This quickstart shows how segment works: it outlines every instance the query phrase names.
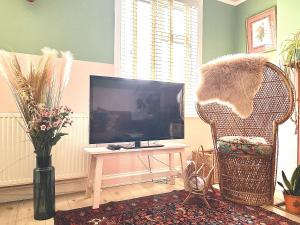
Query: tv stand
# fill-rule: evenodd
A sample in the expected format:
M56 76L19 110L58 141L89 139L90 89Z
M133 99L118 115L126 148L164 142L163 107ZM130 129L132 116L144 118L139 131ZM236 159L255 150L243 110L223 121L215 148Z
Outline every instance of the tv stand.
M135 141L134 144L134 146L128 146L130 147L126 146L122 146L122 148L127 149L133 149L148 148L163 147L165 146L160 144L150 145L142 146L141 143L141 141Z
M146 180L156 179L160 177L170 177L170 184L175 185L175 176L182 174L186 163L185 152L186 145L182 143L167 143L162 147L150 147L146 146L146 149L141 148L127 149L122 149L115 151L110 150L105 147L87 147L83 150L90 155L90 161L86 189L86 196L89 197L91 196L92 190L94 190L93 203L93 209L99 208L100 201L101 197L102 175L103 167L103 163L104 159L110 158L114 158L119 159L123 156L132 157L136 157L154 155L160 155L164 154L169 156L169 167L167 171L150 171L150 173L143 173L141 178L145 181ZM177 171L175 168L175 162L174 155L179 153L180 159L181 171ZM128 174L121 177L127 179L133 178L135 177L140 179L142 174L138 173L139 174Z

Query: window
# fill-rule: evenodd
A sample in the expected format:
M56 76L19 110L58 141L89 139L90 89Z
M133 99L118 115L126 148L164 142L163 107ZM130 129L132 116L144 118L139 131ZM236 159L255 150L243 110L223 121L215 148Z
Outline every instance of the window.
M200 0L118 0L119 8L115 19L120 21L119 28L119 44L118 60L114 63L119 65L119 73L121 77L140 79L147 79L163 81L181 82L185 83L185 116L195 116L196 88L198 83L199 71L199 65L201 53L199 52L201 40L199 33L201 25L200 16L200 8L201 10Z

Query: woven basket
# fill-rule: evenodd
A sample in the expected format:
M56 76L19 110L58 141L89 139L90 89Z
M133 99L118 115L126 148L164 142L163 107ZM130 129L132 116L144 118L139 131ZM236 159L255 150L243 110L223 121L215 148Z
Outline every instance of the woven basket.
M208 150L204 150L204 154L203 155L201 151L193 151L192 154L192 159L196 164L198 168L203 164L204 164L204 176L207 176L210 170L214 167L215 167L214 174L212 178L212 184L216 184L219 183L218 175L218 171L217 158L214 150L212 149Z
M272 181L272 156L247 155L237 154L231 154L219 152L217 154L219 164L220 182L220 186L223 197L229 200L239 203L250 205L256 205L271 204L273 200L273 187L269 185Z

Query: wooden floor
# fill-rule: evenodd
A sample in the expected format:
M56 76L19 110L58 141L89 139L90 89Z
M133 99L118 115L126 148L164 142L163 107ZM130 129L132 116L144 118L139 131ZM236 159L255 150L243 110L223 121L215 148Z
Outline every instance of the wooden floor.
M176 184L172 185L161 183L157 183L149 182L129 185L107 188L102 191L102 198L101 203L105 203L111 201L117 201L140 197L150 195L169 192L173 190L179 190L183 189L183 183L181 179L176 179ZM27 201L22 201L10 203L0 204L0 225L30 225L34 224L39 225L39 224L46 225L54 225L53 218L45 221L35 221L33 218L33 204L32 200L25 200ZM56 210L66 210L88 206L92 205L92 198L86 199L84 197L84 193L77 193L61 196L56 196ZM289 214L281 210L271 206L268 206L267 209L274 212L300 223L300 217Z

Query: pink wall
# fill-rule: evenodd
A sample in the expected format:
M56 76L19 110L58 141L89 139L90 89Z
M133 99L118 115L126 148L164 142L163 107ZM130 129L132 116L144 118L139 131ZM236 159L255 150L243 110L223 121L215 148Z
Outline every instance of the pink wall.
M74 60L72 70L71 80L65 90L62 101L62 104L68 105L75 113L89 113L89 75L101 75L114 76L114 65ZM204 145L205 148L211 148L212 144L210 130L209 126L204 124L199 118L185 118L185 138L184 142L188 144L190 147L187 152L187 156L191 157L191 150L197 149L200 144ZM104 174L122 173L139 170L144 170L145 166L141 163L139 159L125 158L124 159L112 160L107 160L104 164ZM17 112L16 106L14 100L11 95L8 87L2 77L0 75L0 97L1 95L0 113ZM23 64L27 56L35 58L36 56L21 54L17 54ZM153 166L157 168L162 166L160 164L153 161ZM165 162L168 162L167 158L163 156L158 157ZM176 156L176 164L179 165L179 160ZM147 166L147 161L144 157L143 161Z
M89 75L93 75L114 76L114 65L110 64L104 64L92 62L80 61L75 60L73 65L72 72L72 76L70 82L66 88L62 102L63 104L67 104L71 108L77 113L89 113Z
M114 65L110 64L103 64L99 63L82 61L74 60L73 63L70 82L66 88L63 95L62 104L65 104L72 108L75 113L88 113L89 101L89 75L101 75L114 76ZM0 76L0 95L1 97L0 112L18 112L13 98L10 93L9 88L2 76ZM35 60L37 56L29 55L18 53L17 57L23 65L28 58Z

